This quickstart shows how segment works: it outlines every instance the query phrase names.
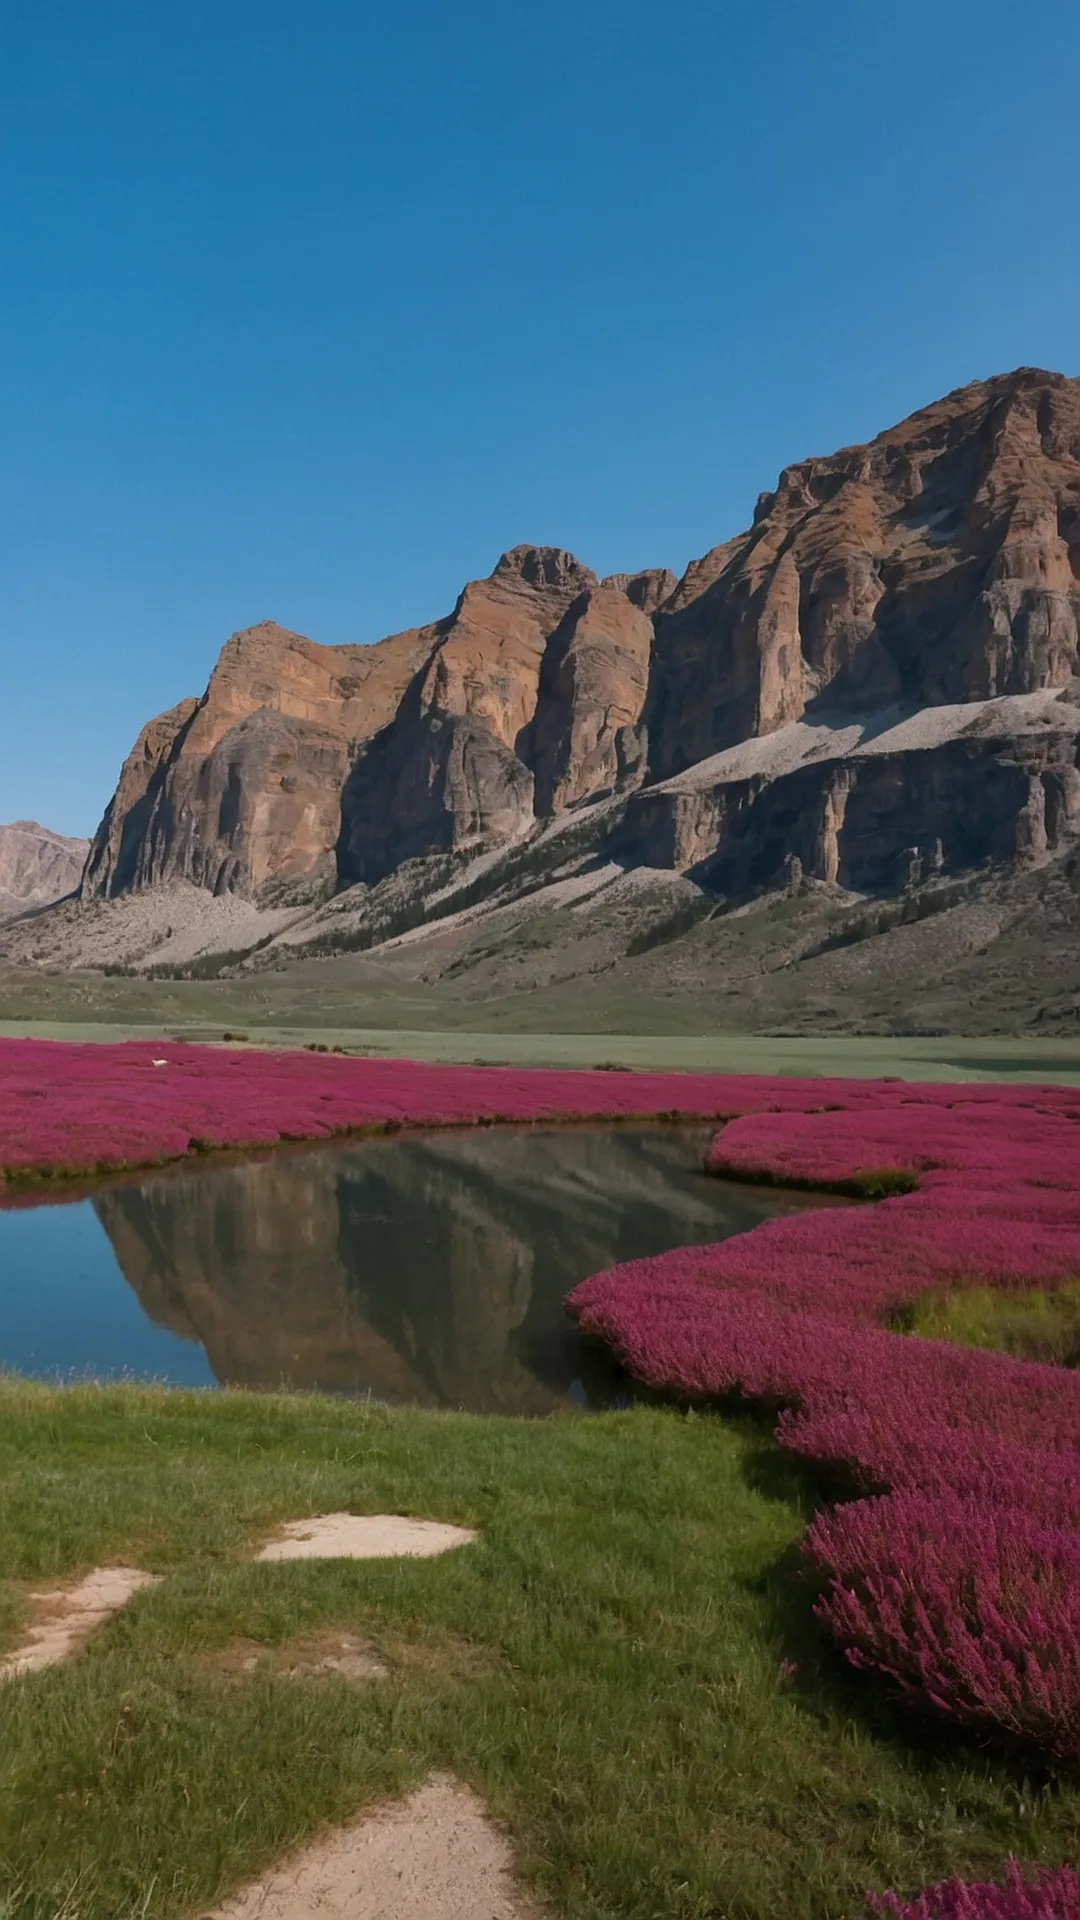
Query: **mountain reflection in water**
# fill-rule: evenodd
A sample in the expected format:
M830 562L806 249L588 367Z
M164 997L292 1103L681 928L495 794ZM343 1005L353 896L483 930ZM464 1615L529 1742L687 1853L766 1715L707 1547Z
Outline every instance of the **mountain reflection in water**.
M93 1203L123 1273L152 1321L202 1345L218 1382L254 1387L318 1389L423 1405L540 1415L573 1398L594 1405L610 1404L621 1392L615 1372L577 1336L560 1305L565 1291L592 1272L622 1260L740 1232L793 1205L792 1200L707 1179L700 1171L707 1131L673 1126L661 1128L487 1130L424 1135L279 1154L266 1160L170 1172L102 1193Z

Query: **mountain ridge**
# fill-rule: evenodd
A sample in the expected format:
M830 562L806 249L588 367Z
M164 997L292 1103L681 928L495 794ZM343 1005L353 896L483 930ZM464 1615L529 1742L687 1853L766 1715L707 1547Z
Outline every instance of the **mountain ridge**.
M792 464L757 502L751 527L687 567L678 583L662 569L603 579L564 550L519 546L502 555L488 578L465 584L450 615L365 647L327 648L266 621L229 639L203 696L150 723L129 758L87 867L88 898L183 877L218 893L300 881L326 885L381 879L403 860L493 840L513 841L535 821L610 791L663 780L729 746L796 721L816 699L865 711L892 703L947 704L1063 685L1080 664L1080 382L1033 368L960 388L864 444Z
M201 697L184 701L143 728L89 853L80 904L3 944L10 957L107 950L114 964L186 967L216 952L249 969L290 963L297 953L388 951L404 937L437 978L450 930L544 899L574 927L623 890L664 916L729 914L769 898L902 901L1067 864L1080 831L1080 380L1023 367L955 390L865 443L790 464L756 504L750 526L674 575L660 567L601 577L565 550L522 545L501 556L488 578L466 583L449 615L371 645L328 648L267 621L231 636ZM646 922L612 939L651 939Z

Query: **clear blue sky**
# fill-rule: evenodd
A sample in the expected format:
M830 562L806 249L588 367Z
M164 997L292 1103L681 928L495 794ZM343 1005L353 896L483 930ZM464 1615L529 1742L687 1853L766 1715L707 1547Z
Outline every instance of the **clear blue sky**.
M601 571L664 563L676 568L747 523L755 496L787 461L863 438L966 380L1026 362L1080 372L1079 6L1060 0L773 0L769 6L685 0L9 0L0 10L0 344L3 408L0 424L0 820L33 815L65 832L91 832L140 723L184 694L198 693L228 632L268 616L326 642L365 641L448 610L459 587L519 540L564 544Z

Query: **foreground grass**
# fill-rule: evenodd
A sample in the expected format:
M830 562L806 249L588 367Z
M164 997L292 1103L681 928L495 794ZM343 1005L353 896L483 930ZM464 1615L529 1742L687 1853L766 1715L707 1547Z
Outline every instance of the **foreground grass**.
M815 1633L792 1553L816 1491L751 1427L657 1410L530 1423L383 1409L328 1400L87 1388L59 1390L0 1382L0 1641L14 1638L29 1586L120 1558L166 1575L66 1666L8 1683L0 1697L0 1913L23 1920L105 1920L194 1914L317 1828L445 1767L473 1784L514 1833L523 1871L567 1920L854 1917L865 1886L915 1887L957 1869L979 1878L1009 1852L1053 1863L1070 1857L1080 1810L1078 1785L1025 1780L1010 1759L892 1722L869 1684L836 1668ZM413 1513L479 1525L481 1543L433 1561L251 1565L243 1556L278 1519L339 1508ZM214 1670L213 1656L239 1636L272 1645L331 1624L372 1638L391 1665L391 1678L364 1688L261 1674L230 1686Z

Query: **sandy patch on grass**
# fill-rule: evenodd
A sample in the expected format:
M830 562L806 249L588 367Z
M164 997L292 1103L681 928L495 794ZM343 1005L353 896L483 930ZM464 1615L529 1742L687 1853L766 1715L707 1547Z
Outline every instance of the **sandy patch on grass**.
M159 1577L134 1568L115 1566L94 1569L81 1580L30 1594L36 1616L22 1644L0 1661L0 1680L55 1665L78 1649L95 1629L116 1613L141 1589L159 1583Z
M300 1679L336 1676L355 1683L364 1683L385 1677L389 1668L372 1645L356 1636L332 1629L316 1634L295 1637L274 1646L244 1638L234 1641L212 1657L208 1664L226 1679L239 1681L253 1678L261 1674Z
M338 1558L425 1557L439 1554L475 1541L478 1535L472 1530L440 1522L413 1519L394 1515L358 1515L334 1513L284 1523L272 1539L255 1556L258 1561L317 1558Z
M509 1843L492 1823L475 1795L451 1778L439 1776L400 1803L379 1810L321 1838L207 1916L207 1920L411 1920L531 1920L539 1911L515 1884Z

